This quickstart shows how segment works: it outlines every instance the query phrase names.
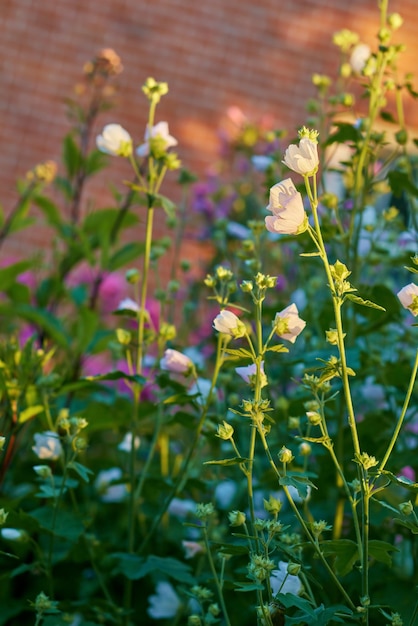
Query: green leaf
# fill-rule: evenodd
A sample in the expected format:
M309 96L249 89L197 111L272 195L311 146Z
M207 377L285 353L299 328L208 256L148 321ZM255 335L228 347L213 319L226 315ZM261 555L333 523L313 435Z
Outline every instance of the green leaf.
M45 408L41 405L34 405L34 406L27 407L27 408L19 412L18 422L21 424L27 421L33 417L43 412Z
M387 311L384 307L380 306L369 300L365 300L358 296L356 296L352 294L347 294L346 293L345 298L357 304L370 308L383 311Z
M144 243L136 243L132 242L125 245L115 252L109 261L108 268L110 271L114 271L126 265L140 256L144 251Z
M137 384L144 385L147 379L140 375L130 375L118 370L116 370L105 374L85 377L84 379L80 379L80 382L87 381L85 382L96 381L117 380L124 379Z
M46 197L37 195L34 199L34 203L41 209L47 220L47 222L61 232L62 222L61 217L59 209L53 201Z
M379 562L382 562L391 567L392 561L392 557L390 553L394 551L398 552L398 549L393 545L383 541L377 540L370 540L368 545L369 547L369 555Z
M231 356L239 358L251 358L252 360L253 356L252 353L248 350L247 350L243 348L239 349L226 349L225 352Z
M195 584L195 579L191 572L191 567L172 557L158 557L151 554L147 559L135 555L124 553L116 553L111 556L117 559L117 563L116 570L124 575L131 580L137 580L146 576L152 573L158 572L170 577L177 581L190 585Z
M418 483L412 481L404 476L397 476L387 470L383 470L382 474L389 478L392 483L394 483L411 491L416 492L418 491Z
M70 461L67 466L69 469L73 469L84 481L88 483L91 475L94 475L94 472L85 466L75 461Z
M98 150L94 150L88 154L85 160L85 170L87 175L90 176L95 173L100 171L107 166L108 160L105 154Z
M70 344L70 338L67 334L59 318L48 311L44 309L40 309L28 304L22 304L14 308L14 314L33 323L46 332L56 343L62 347L68 348Z
M207 465L211 465L230 466L244 463L248 461L249 459L241 457L234 457L234 458L219 460L207 461L202 464Z
M413 196L418 197L418 188L414 185L410 179L408 173L397 170L393 170L388 173L388 182L391 189L395 197L401 197L403 193L408 193Z
M84 527L79 518L68 511L60 509L57 512L54 519L54 511L53 507L46 506L32 511L30 515L39 522L40 527L49 532L55 535L75 542L84 531Z
M262 584L253 582L254 583L237 582L235 584L234 582L235 591L240 592L247 592L251 591L264 590L264 586Z
M75 142L73 137L70 133L64 138L63 147L63 160L66 167L69 178L72 179L80 168L82 161L82 157L81 152L79 148Z
M353 541L345 539L322 541L320 545L322 551L325 556L335 556L334 566L337 575L344 576L350 572L355 564L360 558L357 544Z
M267 350L267 351L276 352L276 353L281 352L279 353L289 352L289 349L282 344L276 344L278 345L270 346Z
M33 263L29 260L25 261L21 261L0 269L0 288L2 292L5 292L14 285L17 277L24 272L32 267Z
M380 115L383 120L388 122L391 123L396 123L396 121L392 113L388 111L381 111Z
M160 194L155 195L157 205L160 205L164 210L168 218L174 218L176 213L176 205L168 198L167 197Z
M297 491L301 499L306 499L308 495L308 487L316 488L314 484L310 481L308 477L300 475L293 474L289 472L285 475L287 476L282 476L279 480L279 484L283 486L290 486L294 487Z
M346 123L340 122L342 123L336 123L337 130L331 134L325 143L325 147L331 145L334 143L343 143L347 142L356 143L361 138L361 134L359 130L352 124Z

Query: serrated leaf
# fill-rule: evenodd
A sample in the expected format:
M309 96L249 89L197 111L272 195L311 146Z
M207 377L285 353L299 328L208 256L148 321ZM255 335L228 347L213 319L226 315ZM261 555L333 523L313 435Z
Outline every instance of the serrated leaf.
M212 465L229 466L233 465L240 464L247 462L249 459L241 457L234 457L234 458L219 460L208 461L204 462L204 465Z
M335 556L334 566L337 575L344 576L352 570L354 565L360 558L357 544L353 541L345 539L322 541L320 545L322 551L325 556Z
M369 547L369 555L379 562L382 562L391 567L392 561L392 557L390 553L394 551L398 552L398 549L393 545L383 541L377 540L369 540L368 549Z
M374 309L384 311L385 313L386 309L385 308L369 300L365 300L358 296L356 296L352 294L347 294L346 293L345 298L359 305Z
M283 486L289 486L294 487L297 491L301 499L306 499L308 495L308 487L316 488L316 486L310 481L308 477L304 476L297 476L294 474L287 473L286 476L282 476L279 480L279 484Z
M391 482L403 487L414 492L418 491L418 483L412 481L404 476L397 476L387 470L383 470L382 474L389 478Z

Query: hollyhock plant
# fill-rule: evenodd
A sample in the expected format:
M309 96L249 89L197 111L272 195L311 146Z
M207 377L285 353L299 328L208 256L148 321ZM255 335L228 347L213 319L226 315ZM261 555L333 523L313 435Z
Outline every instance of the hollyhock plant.
M177 145L178 143L176 139L169 134L169 129L167 121L161 121L152 127L151 129L147 126L145 133L145 142L136 149L136 154L140 157L145 157L152 153L155 158L158 158L164 154L168 149Z
M96 143L99 150L107 154L114 156L119 156L128 157L132 154L133 146L132 139L130 135L121 125L114 123L105 126L101 134L96 137Z
M276 314L273 325L275 329L276 334L282 338L292 343L295 343L296 339L306 326L306 322L300 318L296 304L293 303Z
M283 163L290 169L303 176L313 176L317 171L319 163L317 135L318 135L317 131L311 131L303 127L299 133L300 141L298 146L294 144L289 145L285 152Z
M398 297L403 307L409 310L414 316L418 316L418 286L413 283L410 283L401 289L397 294Z
M178 351L173 349L167 349L164 354L164 357L160 361L160 365L161 369L174 373L188 375L192 371L194 367L193 363L190 358Z
M296 189L291 179L289 178L273 186L270 190L270 200L267 209L274 215L265 217L265 224L268 231L272 233L287 234L299 234L305 231L308 227L307 216L305 211L301 194Z

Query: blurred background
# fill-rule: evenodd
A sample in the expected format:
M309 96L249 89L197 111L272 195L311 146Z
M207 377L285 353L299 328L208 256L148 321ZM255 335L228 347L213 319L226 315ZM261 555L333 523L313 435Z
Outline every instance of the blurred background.
M156 121L168 120L171 134L179 140L178 152L184 166L202 176L218 159L221 134L231 132L241 116L272 129L287 129L290 138L307 120L306 102L317 93L312 83L313 72L335 76L339 63L339 52L332 41L333 33L345 27L359 33L361 41L375 48L379 14L377 0L214 0L205 3L192 0L42 0L1 0L0 17L2 49L0 79L0 201L7 215L17 198L15 182L37 163L50 158L60 163L62 139L71 127L66 115L65 99L74 97L82 78L83 66L103 48L113 48L120 57L124 68L118 77L113 109L101 114L94 137L107 122L118 122L129 131L137 145L142 142L147 115L147 102L140 88L148 76L168 82L170 90L159 105ZM396 37L407 45L398 73L415 72L418 49L416 30L417 0L389 0L389 12L399 12L405 20ZM122 159L115 159L112 171L94 180L87 189L84 202L99 206L106 202L109 177L115 182L131 176L129 165ZM40 229L37 233L24 231L17 245L41 246L46 234ZM409 126L418 126L418 113L411 98L406 111Z

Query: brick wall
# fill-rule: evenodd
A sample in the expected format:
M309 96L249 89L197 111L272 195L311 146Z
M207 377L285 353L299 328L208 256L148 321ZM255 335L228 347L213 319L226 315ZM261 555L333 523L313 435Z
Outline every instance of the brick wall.
M293 130L305 121L305 102L314 92L311 82L312 72L333 73L337 65L337 54L332 42L332 33L344 27L358 31L364 41L374 44L378 13L376 0L211 0L207 2L192 0L41 0L1 0L0 19L2 46L0 81L0 201L7 213L15 200L14 181L40 160L60 158L60 140L69 127L63 102L79 79L83 64L103 47L112 47L121 56L125 70L120 76L116 110L103 115L101 122L119 121L140 143L146 119L146 103L140 89L146 76L168 81L171 92L162 101L157 118L169 120L171 133L179 139L179 152L184 164L194 171L201 172L216 158L218 144L217 131L229 106L238 105L250 118L271 118L272 126ZM390 0L390 12L399 11L406 20L399 34L408 46L402 62L402 70L414 71L417 53L416 26L416 0ZM43 244L45 233L41 230L23 233L19 242L35 246ZM101 180L89 189L84 201L96 197L106 201L106 181ZM130 174L127 163L115 163L114 172L115 181ZM411 102L407 111L411 125L418 126L418 110Z

